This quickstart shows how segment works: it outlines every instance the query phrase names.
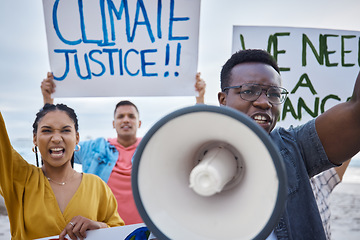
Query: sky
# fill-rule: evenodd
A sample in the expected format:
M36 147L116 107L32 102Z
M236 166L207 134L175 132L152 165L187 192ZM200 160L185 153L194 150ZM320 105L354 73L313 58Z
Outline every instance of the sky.
M282 0L251 0L202 0L201 4L199 37L198 68L207 84L205 99L206 104L218 105L217 94L219 90L219 78L221 67L231 55L232 29L233 25L274 26L336 29L343 30L360 31L360 16L358 12L360 8L360 1L356 0L304 0L300 1ZM49 63L42 1L13 1L1 0L0 17L0 110L4 117L8 132L11 140L32 138L32 124L38 111L42 106L42 98L40 88L41 82L50 68ZM121 100L127 99L133 101L139 108L142 125L138 132L138 136L143 136L153 124L170 112L195 103L195 97L138 97L121 96L108 98L56 98L55 103L64 103L75 109L78 114L81 140L99 137L116 137L116 133L112 126L113 114L115 104Z

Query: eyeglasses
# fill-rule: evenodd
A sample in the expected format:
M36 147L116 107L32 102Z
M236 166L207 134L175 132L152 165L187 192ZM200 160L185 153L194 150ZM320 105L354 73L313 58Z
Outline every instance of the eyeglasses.
M248 83L249 84L242 84L244 85L225 87L222 91L224 92L229 89L234 89L239 88L240 90L240 96L243 100L250 101L255 101L259 98L263 91L264 91L270 103L275 105L280 104L284 102L287 96L288 92L285 88L274 86L270 86L267 88L263 88L264 85Z

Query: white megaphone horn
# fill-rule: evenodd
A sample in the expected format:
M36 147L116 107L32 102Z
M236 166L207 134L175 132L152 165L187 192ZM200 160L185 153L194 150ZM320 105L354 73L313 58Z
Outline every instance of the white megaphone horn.
M144 136L133 157L132 184L134 199L139 212L145 223L155 236L159 239L222 240L237 239L266 239L274 228L280 218L285 205L287 192L286 171L280 154L268 134L248 116L230 108L205 105L196 105L172 112L158 121Z

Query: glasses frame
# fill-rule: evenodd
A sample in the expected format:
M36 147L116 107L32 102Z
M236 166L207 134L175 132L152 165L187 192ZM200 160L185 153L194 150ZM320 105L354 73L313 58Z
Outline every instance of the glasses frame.
M265 85L252 83L246 83L241 85L235 86L231 86L223 88L222 92L226 92L227 90L232 89L240 88L240 90L245 85L260 86L262 91L261 92L254 100L250 100L244 99L241 93L240 91L240 96L243 100L251 102L252 102L256 101L261 95L264 91L267 98L271 104L278 105L282 104L286 100L287 96L289 93L285 88L276 86L269 85ZM268 95L268 91L272 88L279 88L281 91L281 95L285 94L285 97L281 98L281 100L279 103L271 101ZM263 86L269 87L267 89L262 87Z

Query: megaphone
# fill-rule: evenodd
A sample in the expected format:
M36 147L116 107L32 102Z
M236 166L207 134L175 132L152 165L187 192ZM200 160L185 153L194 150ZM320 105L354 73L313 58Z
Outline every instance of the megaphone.
M286 171L280 154L267 133L254 121L246 115L230 108L205 105L197 105L177 110L167 115L154 124L152 128L144 136L133 157L132 184L134 199L139 212L144 222L147 226L158 239L222 240L227 239L266 239L274 228L280 218L284 208L287 192Z

